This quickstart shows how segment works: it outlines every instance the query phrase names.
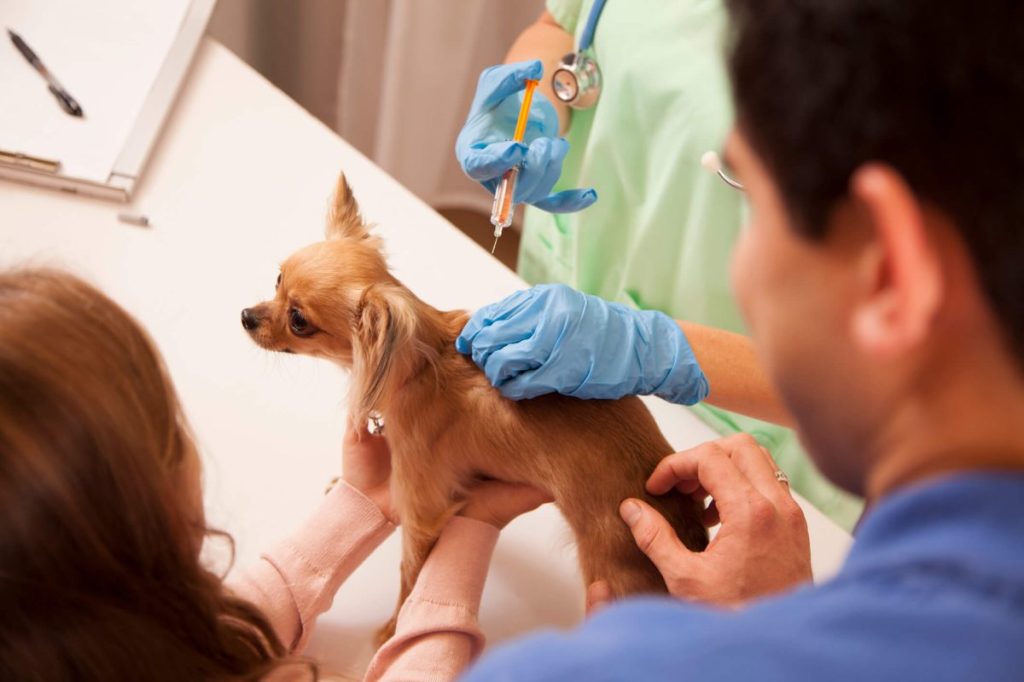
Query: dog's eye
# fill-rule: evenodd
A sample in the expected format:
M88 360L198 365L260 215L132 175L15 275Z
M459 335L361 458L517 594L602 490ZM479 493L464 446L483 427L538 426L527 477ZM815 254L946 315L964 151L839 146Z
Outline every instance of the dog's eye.
M276 280L275 286L275 290L276 290L280 287L282 275L281 276L280 272Z
M289 311L289 326L291 331L298 336L307 336L313 333L315 330L297 308L291 308Z

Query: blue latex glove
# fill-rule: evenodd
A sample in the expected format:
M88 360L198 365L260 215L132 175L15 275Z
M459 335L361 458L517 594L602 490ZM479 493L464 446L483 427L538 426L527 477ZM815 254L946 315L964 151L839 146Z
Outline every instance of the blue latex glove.
M525 87L525 80L539 80L544 72L540 60L491 67L482 72L466 123L457 138L455 151L463 171L493 194L503 174L512 167L522 164L514 197L515 203L528 203L549 212L561 213L578 211L593 204L598 197L594 189L571 189L552 194L551 190L561 175L562 163L569 149L568 141L558 136L559 124L556 110L539 90L534 92L523 144L512 141Z
M706 398L710 387L682 330L671 317L656 311L640 311L579 292L564 285L541 285L515 294L475 312L455 342L457 351L471 355L494 386L510 399L525 399L552 392L583 398L615 399L628 395L654 394L675 403L693 404Z

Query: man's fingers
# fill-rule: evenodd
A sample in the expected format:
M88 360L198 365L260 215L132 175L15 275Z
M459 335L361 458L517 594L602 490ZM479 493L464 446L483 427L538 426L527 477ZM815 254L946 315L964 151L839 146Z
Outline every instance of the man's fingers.
M781 470L769 451L751 436L747 434L737 434L728 439L732 451L731 456L738 464L756 488L780 510L791 507L795 504L788 481L779 480L777 475Z
M629 498L620 505L620 515L629 527L639 548L655 565L663 576L679 571L679 564L689 560L692 553L684 546L667 520L656 510L640 500Z
M606 581L602 580L597 580L589 585L586 592L585 612L588 617L610 603L614 599L610 587Z
M701 520L704 527L709 528L716 526L720 523L720 518L717 507L714 501L712 500L707 508L705 508L701 514Z
M749 436L741 434L742 438L735 439L730 445L729 456L736 466L747 478L758 492L778 508L787 502L791 497L788 486L780 482L776 476L778 467L766 449Z
M673 488L682 494L696 498L702 498L707 496L707 492L696 478L686 478L677 481L674 485ZM653 494L664 494L662 493L654 493L649 482L647 488Z
M709 495L700 483L696 481L689 480L687 481L681 481L674 486L677 491L682 494L690 497L695 500L705 500Z
M686 451L670 455L661 460L647 481L647 491L654 495L661 495L674 488L683 492L692 493L701 487L716 500L719 512L728 517L729 509L740 505L756 493L750 482L730 458L727 451L714 441Z
M662 495L674 488L684 494L690 494L702 486L697 471L699 456L697 452L710 447L714 447L714 443L707 443L692 449L668 455L659 462L647 480L646 487L647 491L654 495Z

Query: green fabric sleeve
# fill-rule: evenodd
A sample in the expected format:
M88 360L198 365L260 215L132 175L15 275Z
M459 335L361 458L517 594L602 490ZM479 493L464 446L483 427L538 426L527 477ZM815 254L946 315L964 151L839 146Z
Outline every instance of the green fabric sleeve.
M583 4L583 0L547 0L546 4L547 10L553 17L559 25L571 35L575 36Z

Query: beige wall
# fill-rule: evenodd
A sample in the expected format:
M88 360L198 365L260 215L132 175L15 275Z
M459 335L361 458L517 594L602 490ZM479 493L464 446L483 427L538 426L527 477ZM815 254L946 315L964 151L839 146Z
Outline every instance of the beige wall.
M237 54L310 112L333 127L336 112L338 77L342 52L342 37L347 0L219 0L210 22L209 33Z
M432 205L488 210L489 198L462 174L453 156L454 141L464 119L480 70L502 60L511 41L543 10L543 0L219 0L208 32L260 71L263 75Z

